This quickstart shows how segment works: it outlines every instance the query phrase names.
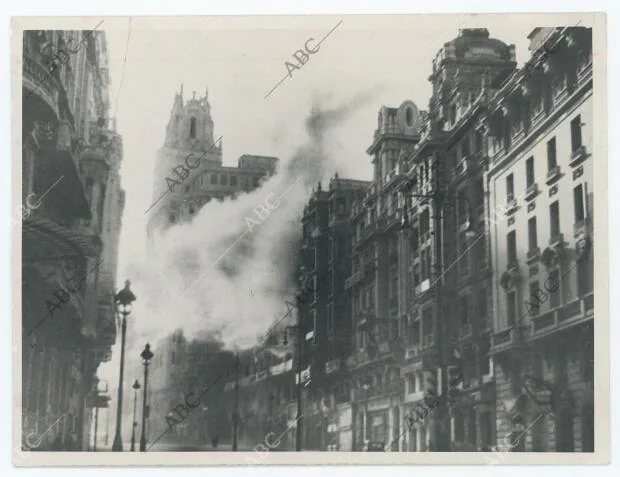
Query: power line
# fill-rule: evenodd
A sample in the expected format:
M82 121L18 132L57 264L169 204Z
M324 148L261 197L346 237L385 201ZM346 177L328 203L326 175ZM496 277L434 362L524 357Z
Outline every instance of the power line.
M114 113L114 117L116 117L118 109L118 103L122 86L124 81L124 77L127 57L128 47L130 38L131 30L131 23L132 19L130 16L129 20L128 31L126 42L125 52L124 57L122 73L118 91L116 99Z

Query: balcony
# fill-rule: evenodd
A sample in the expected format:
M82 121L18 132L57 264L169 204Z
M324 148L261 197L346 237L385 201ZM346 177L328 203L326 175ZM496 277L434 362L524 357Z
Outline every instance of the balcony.
M348 277L345 281L345 289L349 289L351 288L363 278L363 276L361 272L357 272Z
M586 147L582 145L574 150L571 155L570 164L570 165L573 169L575 167L585 160L589 155L587 152Z
M23 56L23 83L26 88L36 94L47 103L50 108L58 115L58 108L61 86L56 78L51 75L48 69L42 64L26 53Z
M538 188L536 183L533 183L527 187L524 197L526 201L529 201L533 199L539 193Z
M586 217L584 219L579 221L574 224L573 229L574 237L578 237L581 235L587 234L587 232L589 224L589 219L590 218Z
M522 344L524 340L525 328L521 324L510 328L493 333L491 337L492 348L493 352L499 352L507 350Z
M551 184L558 180L561 176L561 169L559 165L553 166L555 167L550 168L547 174L546 179L546 184Z
M406 348L405 353L405 355L404 359L407 360L413 359L417 357L419 355L420 351L420 345L418 344Z
M526 262L527 264L531 264L539 260L541 252L540 251L540 247L536 247L536 248L528 250L526 258Z
M549 241L549 245L551 248L556 249L562 247L564 243L563 234L561 233L557 233L551 237Z
M575 325L593 317L594 296L592 292L582 297L578 298L564 305L556 307L532 319L531 329L532 337L537 338Z
M518 206L517 201L514 197L514 195L512 194L508 194L505 209L505 215L509 215L515 212Z

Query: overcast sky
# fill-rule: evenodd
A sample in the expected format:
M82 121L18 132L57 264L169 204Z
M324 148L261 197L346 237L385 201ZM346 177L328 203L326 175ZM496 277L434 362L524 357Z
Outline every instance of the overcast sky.
M369 180L372 172L369 156L365 152L373 137L379 108L383 105L396 107L409 98L422 110L426 110L431 90L428 80L432 60L444 43L456 38L459 28L488 28L492 37L515 45L519 65L529 56L527 35L537 26L546 26L539 17L505 14L501 16L462 16L446 15L310 17L208 18L193 21L176 19L157 20L133 19L129 33L129 19L107 17L101 27L107 34L111 77L111 115L117 117L117 130L123 136L124 154L121 176L127 199L123 219L119 267L119 284L124 279L128 262L144 259L145 212L151 204L154 161L158 149L162 144L175 93L184 85L184 99L190 99L194 90L200 98L208 87L215 137L223 136L224 165L234 165L241 154L273 155L286 162L307 138L304 122L316 101L328 106L339 105L361 95L367 98L335 128L329 147L338 160L334 168L341 176ZM342 23L321 45L319 51L289 77L265 100L265 95L288 73L284 63L311 38L320 40L342 19ZM116 358L100 370L114 377L117 368Z

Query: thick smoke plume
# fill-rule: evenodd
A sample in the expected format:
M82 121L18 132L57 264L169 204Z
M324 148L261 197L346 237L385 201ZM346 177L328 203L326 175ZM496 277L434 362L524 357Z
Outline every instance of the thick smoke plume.
M365 94L335 108L313 107L305 123L307 139L290 158L281 158L280 171L256 190L222 202L212 201L204 206L190 223L177 225L156 238L147 263L135 263L129 266L126 275L132 277L132 287L138 298L132 314L136 332L142 334L136 341L156 343L180 327L188 339L219 339L229 348L243 349L257 344L259 336L287 311L285 303L294 297L296 281L295 268L301 230L300 218L313 188L321 181L325 182L336 171L339 162L330 151L334 132L351 114L370 98ZM263 206L270 214L256 215L256 206Z

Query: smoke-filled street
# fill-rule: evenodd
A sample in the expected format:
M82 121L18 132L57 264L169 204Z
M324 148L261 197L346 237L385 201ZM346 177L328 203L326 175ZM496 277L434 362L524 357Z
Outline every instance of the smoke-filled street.
M89 29L26 29L23 42L22 207L17 221L22 239L21 365L22 451L246 453L249 465L276 461L280 452L483 453L488 462L509 461L508 453L594 453L594 189L593 34L592 21L565 23L533 16L511 22L484 15L441 19L412 15L403 24L393 17L376 20L348 17L291 18L284 30L274 17L255 18L244 26L233 18L196 18L192 26L172 17L157 26L146 18L105 17Z

